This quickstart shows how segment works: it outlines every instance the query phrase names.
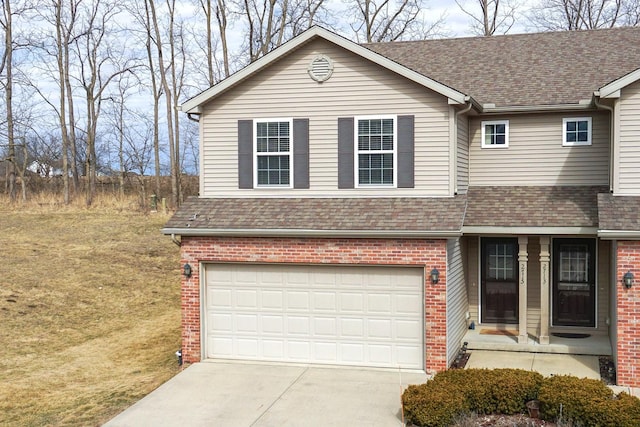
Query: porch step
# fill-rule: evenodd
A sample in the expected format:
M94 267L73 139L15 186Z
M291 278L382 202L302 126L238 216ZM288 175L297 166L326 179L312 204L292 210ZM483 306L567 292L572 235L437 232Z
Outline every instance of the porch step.
M504 351L538 353L567 354L594 355L612 355L612 347L608 336L604 335L595 335L585 338L562 338L553 336L549 336L550 344L541 346L535 338L530 335L527 344L518 344L517 337L506 335L499 335L481 334L477 330L468 330L463 340L467 345L467 350L481 350Z

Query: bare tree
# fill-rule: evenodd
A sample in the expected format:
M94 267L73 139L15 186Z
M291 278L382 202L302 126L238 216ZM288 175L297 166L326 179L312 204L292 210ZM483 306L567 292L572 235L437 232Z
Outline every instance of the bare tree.
M1 82L5 92L5 98L6 118L8 149L7 156L7 167L6 171L7 175L7 190L11 201L16 201L16 162L15 149L14 126L12 100L13 92L13 52L14 48L13 31L13 14L11 8L11 0L2 0L3 13L0 25L4 32L4 51L0 65L0 73L5 74Z
M456 0L457 4L462 11L471 18L471 27L473 32L478 35L485 36L491 36L496 33L505 34L511 29L515 22L519 4L508 0L472 0L471 5L467 5L460 1Z
M114 23L115 18L121 11L118 3L105 0L95 0L84 5L81 20L82 29L79 36L74 38L74 53L78 59L79 69L75 77L83 91L86 110L85 109L86 126L84 130L86 140L85 163L85 169L88 180L86 192L86 205L91 205L95 196L98 158L96 151L96 140L98 129L98 124L105 92L113 80L125 73L133 72L137 65L132 58L125 56L123 46L116 46L110 36L117 35L118 31Z
M408 39L422 39L437 34L444 18L440 17L435 22L427 23L423 16L426 6L424 0L350 0L349 12L355 17L350 24L358 42L381 42Z
M538 29L551 31L605 28L628 25L638 25L640 14L640 0L543 0L531 10L529 18L534 27Z

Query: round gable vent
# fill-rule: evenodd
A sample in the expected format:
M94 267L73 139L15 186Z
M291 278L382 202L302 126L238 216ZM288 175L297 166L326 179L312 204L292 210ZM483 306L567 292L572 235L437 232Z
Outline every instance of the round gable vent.
M327 80L331 77L333 70L333 64L330 58L324 55L318 55L313 59L309 65L308 70L310 77L314 80L318 82L323 82Z

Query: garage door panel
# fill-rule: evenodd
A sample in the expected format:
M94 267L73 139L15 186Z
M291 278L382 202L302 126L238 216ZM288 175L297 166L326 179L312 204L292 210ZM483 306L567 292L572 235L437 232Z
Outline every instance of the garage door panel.
M205 357L367 366L423 368L424 349L423 280L422 269L415 268L272 265L211 264L205 266L205 304L207 311L204 327L204 339Z
M335 313L337 308L336 301L336 296L335 292L312 292L312 308L316 311L325 311Z
M389 314L393 311L393 307L392 302L393 299L391 294L369 294L367 301L368 313L384 313Z
M346 292L339 294L340 306L340 312L362 313L364 308L364 297L362 293Z
M292 311L308 311L310 306L310 297L308 291L296 291L286 290L287 300L287 310Z
M274 334L282 337L284 330L284 317L281 315L267 315L263 314L261 317L261 323L262 333L267 335L270 334Z
M262 309L275 310L282 310L284 305L283 303L284 299L284 292L280 290L261 290L261 301L260 305Z
M397 339L412 340L415 338L416 334L421 334L423 330L421 322L412 320L396 320L395 325L395 336Z
M422 300L416 298L416 294L395 294L395 305L394 310L396 314L403 315L407 315L411 316L418 311L422 311Z
M369 338L382 339L390 340L393 339L392 328L392 319L368 319L367 329Z
M236 317L236 331L240 333L245 333L256 334L258 331L258 314L238 314Z
M303 316L287 316L287 330L288 334L293 335L300 335L309 336L310 332L310 318Z
M235 307L240 308L254 310L258 309L257 303L257 299L258 291L254 289L248 290L239 289L234 291L235 303Z
M314 317L314 332L316 336L323 337L335 337L337 334L337 319L333 318L321 317Z

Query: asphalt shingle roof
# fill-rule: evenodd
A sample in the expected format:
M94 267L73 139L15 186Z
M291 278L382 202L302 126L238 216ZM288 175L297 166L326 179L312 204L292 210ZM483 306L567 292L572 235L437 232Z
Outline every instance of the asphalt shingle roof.
M604 230L619 231L640 231L640 196L614 196L610 194L598 194L598 205L600 229Z
M334 231L382 231L389 232L432 231L457 232L461 230L465 206L466 196L457 196L453 198L228 198L220 199L191 197L184 203L165 226L165 231L169 229L240 230L295 230Z
M640 27L621 28L480 37L364 44L364 46L415 71L472 97L481 104L490 103L501 106L576 104L581 100L590 100L594 91L640 68Z
M598 210L597 197L598 193L609 191L607 187L545 186L536 187L522 186L489 186L487 187L471 187L467 193L468 202L464 225L469 226L531 227L598 227Z

